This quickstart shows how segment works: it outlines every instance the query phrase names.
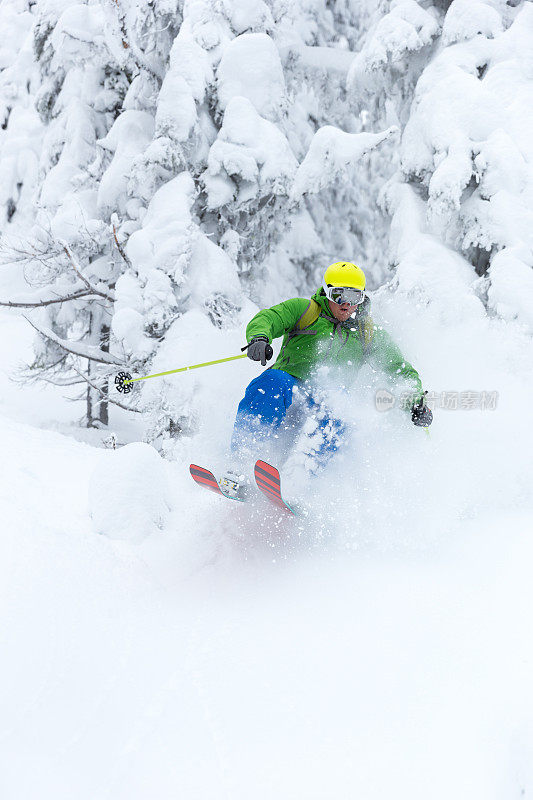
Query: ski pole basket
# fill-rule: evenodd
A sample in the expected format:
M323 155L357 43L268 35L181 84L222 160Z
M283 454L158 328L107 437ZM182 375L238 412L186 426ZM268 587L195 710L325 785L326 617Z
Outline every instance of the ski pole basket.
M127 394L131 392L133 387L131 382L132 378L131 374L124 371L121 371L116 375L115 380L115 385L118 392L121 393Z

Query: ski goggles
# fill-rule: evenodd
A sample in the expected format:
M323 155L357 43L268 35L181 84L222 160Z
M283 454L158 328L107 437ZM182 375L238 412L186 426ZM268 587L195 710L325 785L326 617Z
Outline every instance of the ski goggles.
M354 306L361 304L365 298L365 292L362 290L350 287L337 287L324 285L324 288L327 298L338 305L347 304Z

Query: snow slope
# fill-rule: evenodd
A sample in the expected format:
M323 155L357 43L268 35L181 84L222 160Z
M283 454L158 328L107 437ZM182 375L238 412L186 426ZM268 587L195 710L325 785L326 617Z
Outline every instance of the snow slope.
M531 262L528 190L530 62L531 3L520 3L520 25L501 33L490 10L513 2L455 0L433 60L420 83L420 116L406 125L411 186L391 182L382 197L392 217L390 259L398 291L383 287L375 294L375 312L434 394L435 421L428 436L397 408L382 414L374 406L375 393L389 384L365 367L354 390L329 398L353 429L350 441L324 475L322 485L302 484L298 461L283 476L285 487L309 508L309 516L284 518L264 504L240 506L195 487L187 471L192 460L221 469L237 401L258 367L246 360L147 382L145 399L156 411L154 420L112 409L110 426L122 448L115 452L101 446L109 432L79 429L80 406L59 397L55 388L10 383L19 361L31 360L31 328L17 315L0 313L0 432L2 447L0 566L0 800L301 800L519 800L533 792L532 582L533 499L531 489L533 345L522 322L532 314L521 271ZM381 163L362 164L351 186L314 196L275 250L290 213L285 199L296 174L295 197L344 172L383 135L359 132L359 123L346 119L340 81L350 57L341 42L352 47L370 17L378 49L363 47L354 64L371 70L349 89L374 95L384 80L387 114L393 99L407 100L439 29L434 7L411 0L362 4L345 20L344 4L278 4L279 24L263 0L188 4L178 36L173 2L113 4L151 62L126 90L121 58L138 57L117 26L107 25L104 4L52 0L39 4L38 45L51 35L34 82L43 119L58 101L45 138L33 110L33 56L26 45L5 88L21 93L3 135L3 205L16 211L13 225L32 219L32 195L42 148L41 213L74 248L76 236L91 277L115 283L110 254L109 214L120 209L119 236L136 271L118 278L113 331L126 350L144 362L157 338L145 338L144 327L164 336L149 369L159 371L238 353L253 300L274 303L303 287L328 254L379 263L372 285L382 283L385 257L373 192L393 153L385 148ZM456 189L497 197L507 225L464 246L503 245L516 261L492 263L490 292L453 248L457 230L443 215L434 231L416 180L423 168L438 211L477 215L479 203L455 207ZM474 104L460 104L447 77L458 70L481 104L490 85L500 111L485 124ZM149 424L156 440L171 418L183 435L163 442L165 460L142 441ZM455 397L494 396L488 408L440 409ZM2 57L9 65L30 23L24 20ZM262 259L271 252L241 293L238 270ZM173 48L159 94L151 73ZM456 130L457 113L438 125L443 99L467 121ZM487 290L491 307L509 321L487 317L479 297ZM213 213L200 226L196 216L206 198ZM3 269L0 285L27 292ZM81 209L95 225L79 226Z
M520 798L533 789L532 588L531 579L533 505L528 476L533 436L523 417L532 400L531 341L516 325L478 319L444 326L432 307L418 308L383 291L378 302L385 321L433 390L498 389L500 402L494 411L436 411L430 437L406 423L398 411L380 414L371 407L371 380L357 394L358 430L343 488L329 490L312 520L280 522L276 515L226 503L193 485L186 471L189 459L221 463L222 447L214 443L213 422L228 417L221 433L229 432L231 407L246 375L229 371L255 369L248 361L196 374L203 427L198 437L178 440L170 461L160 462L171 487L166 525L145 536L130 512L138 498L117 467L121 455L39 427L39 395L24 394L34 405L32 425L23 423L2 381L3 476L0 487L4 526L0 544L2 627L0 783L4 800L55 798L283 798ZM138 542L98 535L90 519L89 488L94 470L115 476L118 517L122 507ZM165 490L157 482L145 475L155 506ZM215 417L204 399L215 391L219 402ZM10 316L3 332L19 324Z

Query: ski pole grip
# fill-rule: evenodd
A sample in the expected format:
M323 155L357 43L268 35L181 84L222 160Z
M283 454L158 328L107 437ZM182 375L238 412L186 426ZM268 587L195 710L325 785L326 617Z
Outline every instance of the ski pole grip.
M269 344L268 343L265 349L265 355L267 360L271 359L273 355L273 349L271 345ZM253 341L252 339L252 341L243 347L241 349L241 353L242 352L248 349L251 345ZM265 336L265 339L267 342L266 338Z

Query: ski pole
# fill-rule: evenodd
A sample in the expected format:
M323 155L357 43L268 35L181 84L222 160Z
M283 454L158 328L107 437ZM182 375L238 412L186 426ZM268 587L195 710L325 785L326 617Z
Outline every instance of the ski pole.
M191 370L240 359L248 357L243 354L188 366L172 370L136 378L132 378L131 374L124 371L119 372L115 378L115 384L118 392L126 394L132 390L132 384L136 382ZM243 350L248 348L244 347Z

